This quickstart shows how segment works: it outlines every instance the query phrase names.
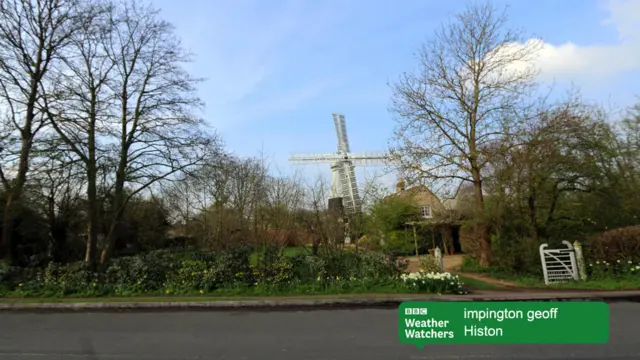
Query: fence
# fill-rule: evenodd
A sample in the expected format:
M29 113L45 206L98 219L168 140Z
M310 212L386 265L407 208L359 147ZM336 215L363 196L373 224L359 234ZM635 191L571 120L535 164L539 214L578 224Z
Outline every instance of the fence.
M581 276L576 258L576 252L574 247L569 241L564 241L562 242L567 248L553 249L548 249L549 245L545 243L540 246L540 253L545 284L548 285L555 283L560 283L570 281L578 281Z

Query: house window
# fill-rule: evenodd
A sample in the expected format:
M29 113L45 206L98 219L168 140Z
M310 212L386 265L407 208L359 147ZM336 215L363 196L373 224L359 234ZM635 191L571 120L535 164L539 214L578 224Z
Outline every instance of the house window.
M432 216L431 207L429 206L422 206L421 209L421 213L423 218L431 218Z

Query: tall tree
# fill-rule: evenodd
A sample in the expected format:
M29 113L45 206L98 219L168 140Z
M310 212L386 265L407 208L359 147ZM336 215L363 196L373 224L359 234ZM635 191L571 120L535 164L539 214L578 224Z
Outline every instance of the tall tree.
M85 20L71 37L56 79L56 101L45 101L48 116L53 127L65 145L65 150L74 154L83 163L87 182L87 198L88 232L85 260L92 268L96 263L97 243L99 228L99 211L100 205L97 192L100 155L100 131L108 120L113 106L113 93L109 90L108 83L116 62L104 51L105 39L111 34L114 25L110 20L110 15L115 9L107 3L96 3L86 7Z
M43 127L45 123L43 114L38 109L48 87L47 76L59 56L68 43L78 24L82 22L77 0L2 0L0 4L0 100L6 109L1 149L3 157L3 167L0 171L0 178L8 194L4 212L2 228L2 249L11 262L14 211L19 204L27 181L31 152L37 134Z
M524 42L517 34L504 29L507 18L505 13L500 13L489 4L479 5L470 5L452 20L441 27L432 39L425 43L418 54L419 68L415 73L404 73L393 86L393 110L399 122L394 136L391 152L410 180L426 180L432 183L467 182L473 184L476 213L481 216L484 211L483 176L490 157L490 144L498 138L509 135L522 108L524 96L533 88L534 69L524 66L533 58L539 42ZM484 267L490 263L491 248L488 227L480 217L477 227L477 234L481 247L480 262Z
M220 150L216 137L203 131L203 121L194 113L202 104L196 93L196 85L200 79L194 78L182 66L190 58L174 35L172 25L158 17L158 10L144 4L127 2L122 4L111 18L114 28L105 41L105 47L108 55L115 64L114 73L109 85L114 94L117 110L114 123L109 128L111 149L115 174L112 207L112 218L106 244L102 251L100 260L102 264L110 257L119 234L118 230L126 203L135 195L150 188L153 184L169 178L176 173L189 170L209 156L215 156ZM131 191L125 192L125 186L131 187Z

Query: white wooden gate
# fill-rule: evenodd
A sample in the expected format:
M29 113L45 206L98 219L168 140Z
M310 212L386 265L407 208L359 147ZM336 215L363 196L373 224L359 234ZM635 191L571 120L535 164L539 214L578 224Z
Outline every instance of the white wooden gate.
M567 282L573 280L577 281L579 278L578 270L574 248L571 243L567 241L563 241L562 243L568 248L560 249L548 249L549 244L542 244L540 247L540 253L545 283L547 285L555 283Z

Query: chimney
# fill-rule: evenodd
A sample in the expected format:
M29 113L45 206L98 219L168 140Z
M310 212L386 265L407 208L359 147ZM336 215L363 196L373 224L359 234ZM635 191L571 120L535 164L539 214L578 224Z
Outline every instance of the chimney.
M403 179L401 178L399 178L397 183L396 190L397 192L401 192L405 190L405 183Z

